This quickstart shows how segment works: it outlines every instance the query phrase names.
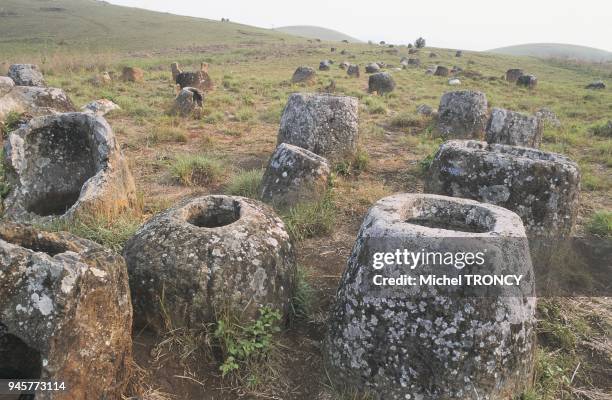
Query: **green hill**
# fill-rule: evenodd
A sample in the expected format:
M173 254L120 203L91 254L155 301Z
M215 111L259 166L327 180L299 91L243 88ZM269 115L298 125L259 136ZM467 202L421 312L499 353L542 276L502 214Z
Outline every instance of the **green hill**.
M49 51L65 49L91 49L99 53L106 50L119 51L151 50L159 49L244 44L272 43L284 40L296 40L290 36L270 30L233 23L181 16L141 9L113 5L104 1L88 0L56 0L52 2L36 0L1 0L0 5L0 54L7 55L32 51Z
M569 59L595 62L608 61L612 61L612 53L604 50L583 46L565 44L545 43L536 43L534 44L525 44L505 47L489 50L492 53L504 54L518 56L531 56L541 58L550 58Z
M275 30L288 34L313 39L319 39L327 41L340 41L347 40L352 43L361 43L362 41L338 31L321 27L304 25L302 26L288 26L276 28Z

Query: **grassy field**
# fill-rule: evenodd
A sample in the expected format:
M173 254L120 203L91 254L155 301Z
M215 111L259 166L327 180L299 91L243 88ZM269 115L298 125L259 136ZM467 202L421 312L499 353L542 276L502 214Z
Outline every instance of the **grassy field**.
M333 188L321 204L302 204L282 215L297 243L301 279L292 323L273 333L265 343L265 352L247 357L236 369L212 356L211 347L236 348L227 344L255 341L250 327L237 327L228 316L222 329L208 327L188 332L170 327L161 339L146 332L134 332L137 375L131 390L149 399L178 398L230 399L240 398L323 399L357 398L348 393L338 393L331 385L322 367L319 343L325 328L325 317L363 217L371 204L391 192L422 192L422 163L439 145L433 120L416 114L417 104L429 104L436 109L441 95L450 89L446 79L424 74L427 64L457 65L465 70L461 88L485 91L491 107L503 107L530 113L547 106L557 114L563 126L545 128L543 148L570 156L582 167L582 187L577 234L612 235L612 134L604 125L612 116L612 90L590 91L583 87L597 78L612 81L612 66L550 62L536 59L468 52L458 59L450 49L424 49L419 53L424 67L397 71L390 68L398 87L386 97L367 94L367 75L352 80L336 65L344 59L362 65L379 60L397 66L408 48L355 44L321 43L234 24L192 19L110 6L100 2L62 0L53 2L4 0L0 10L14 10L25 19L0 17L0 75L13 62L39 62L50 85L65 89L78 107L96 98L108 98L123 108L107 116L129 161L142 199L142 209L112 220L91 218L54 228L68 230L118 249L143 220L187 196L214 193L230 193L255 197L262 171L275 147L280 116L289 93L297 91L321 91L334 79L337 93L358 97L360 104L360 152L353 162L336 165ZM610 300L606 299L549 299L539 302L540 346L535 390L522 396L526 399L609 398L612 392L608 378L612 367ZM201 61L208 61L216 89L206 95L202 117L182 119L167 115L176 93L169 67L176 60L187 69L196 69ZM119 71L126 65L142 67L145 71L144 83L113 82L105 86L93 86L89 78L101 71ZM330 58L337 62L330 71L319 71L315 84L305 87L289 83L297 65L317 66L320 60ZM531 92L501 80L506 69L519 67L538 76L539 86ZM49 13L53 16L41 31L41 18ZM67 11L39 11L49 6L64 7ZM105 27L91 21L81 22L85 12ZM346 50L347 54L330 53L331 46ZM6 192L0 171L0 194ZM428 57L431 50L439 55L434 60Z
M287 26L276 28L274 29L277 31L296 36L313 39L319 39L327 41L335 41L339 42L345 40L347 40L352 43L359 43L363 41L334 30L316 26L300 25L298 26Z
M535 43L529 44L517 45L493 49L488 51L494 53L518 56L530 56L542 58L574 59L578 60L594 62L607 62L612 61L612 52L607 51L590 47L565 44L547 43Z

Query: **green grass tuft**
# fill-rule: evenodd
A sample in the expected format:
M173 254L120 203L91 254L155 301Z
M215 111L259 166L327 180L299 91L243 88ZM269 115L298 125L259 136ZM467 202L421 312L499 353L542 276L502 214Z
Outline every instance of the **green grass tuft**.
M240 196L255 199L259 199L259 186L260 186L264 171L263 169L252 169L254 170L241 171L234 175L231 179L226 189L226 194Z
M331 193L328 192L324 198L317 202L305 203L301 203L291 208L284 217L284 219L288 232L297 240L303 240L307 238L330 233L333 229L336 218L336 209L332 199Z
M225 171L223 163L219 160L206 155L183 155L178 157L170 166L171 173L178 181L187 186L193 186L217 183Z
M612 237L612 211L598 211L592 215L586 225L586 230L591 233L599 236L606 237Z

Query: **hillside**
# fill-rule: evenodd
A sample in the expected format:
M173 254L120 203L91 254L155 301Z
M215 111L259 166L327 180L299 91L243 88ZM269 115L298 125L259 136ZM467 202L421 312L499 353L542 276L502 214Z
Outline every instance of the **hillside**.
M551 58L568 59L595 62L608 61L612 61L612 52L590 47L566 44L544 43L536 43L534 44L525 44L505 47L488 50L492 53L520 56L531 56L541 58Z
M340 41L347 40L352 43L361 43L362 41L338 31L316 26L288 26L276 28L275 30L288 34L313 39L319 39L329 41Z
M175 15L134 8L113 5L103 1L89 0L56 0L52 2L45 2L38 0L3 0L0 4L0 54L7 55L24 52L29 49L33 51L73 50L90 49L99 53L109 50L132 51L141 50L152 51L156 49L177 48L186 48L194 46L215 46L233 44L253 44L293 39L292 37L275 31L238 24Z

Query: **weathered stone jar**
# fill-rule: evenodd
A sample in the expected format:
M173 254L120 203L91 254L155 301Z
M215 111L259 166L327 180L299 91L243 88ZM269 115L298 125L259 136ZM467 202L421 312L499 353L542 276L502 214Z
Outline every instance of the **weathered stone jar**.
M580 186L580 175L578 167L573 161L561 155L522 147L509 146L476 141L448 141L441 145L430 167L429 177L425 182L425 192L473 199L501 206L517 213L522 219L529 236L565 236L570 234L577 215Z
M69 391L54 392L48 397L39 395L35 398L72 399L119 399L128 382L132 350L131 332L132 314L126 266L122 257L92 242L64 233L47 233L20 225L1 223L0 228L0 369L3 378L64 382Z
M481 138L486 126L488 114L488 102L485 94L481 92L465 90L461 91L446 92L441 98L438 110L438 129L442 137L447 138Z
M282 142L276 149L269 162L261 183L261 200L280 208L290 207L300 202L316 201L322 198L326 192L331 171L327 160L305 149Z
M532 375L535 333L533 272L525 232L519 217L508 210L470 200L420 194L400 194L387 197L375 203L364 219L336 297L329 322L324 351L327 371L335 384L371 394L375 399L507 399L519 394L530 385ZM405 275L465 276L483 272L489 274L523 274L527 281L520 286L480 289L467 285L397 284L380 285L380 277L399 278ZM394 253L399 250L420 253L448 253L485 252L483 265L467 265L462 269L424 263L412 270L408 264L394 261L380 269L373 268L376 255Z
M295 93L290 95L281 118L277 144L288 143L301 147L333 161L337 161L352 157L356 152L358 137L358 100L353 97L324 94L304 93Z
M68 218L80 213L102 213L108 215L132 205L135 200L135 188L133 179L109 125L103 118L89 113L67 113L32 119L28 124L10 134L5 147L5 162L7 169L7 175L12 191L4 202L6 217L15 220L47 220L55 218Z
M488 143L495 143L519 146L538 148L541 142L543 129L540 119L536 116L531 116L517 112L499 108L493 108L492 112L487 125L485 138Z
M196 198L185 202L154 217L140 228L125 246L124 255L127 262L133 299L135 325L147 325L158 331L164 328L166 322L171 322L173 327L194 327L200 324L214 321L217 314L229 309L244 321L256 318L260 306L269 306L282 312L286 315L293 292L295 265L294 249L284 225L271 208L257 201L241 197L215 195Z

